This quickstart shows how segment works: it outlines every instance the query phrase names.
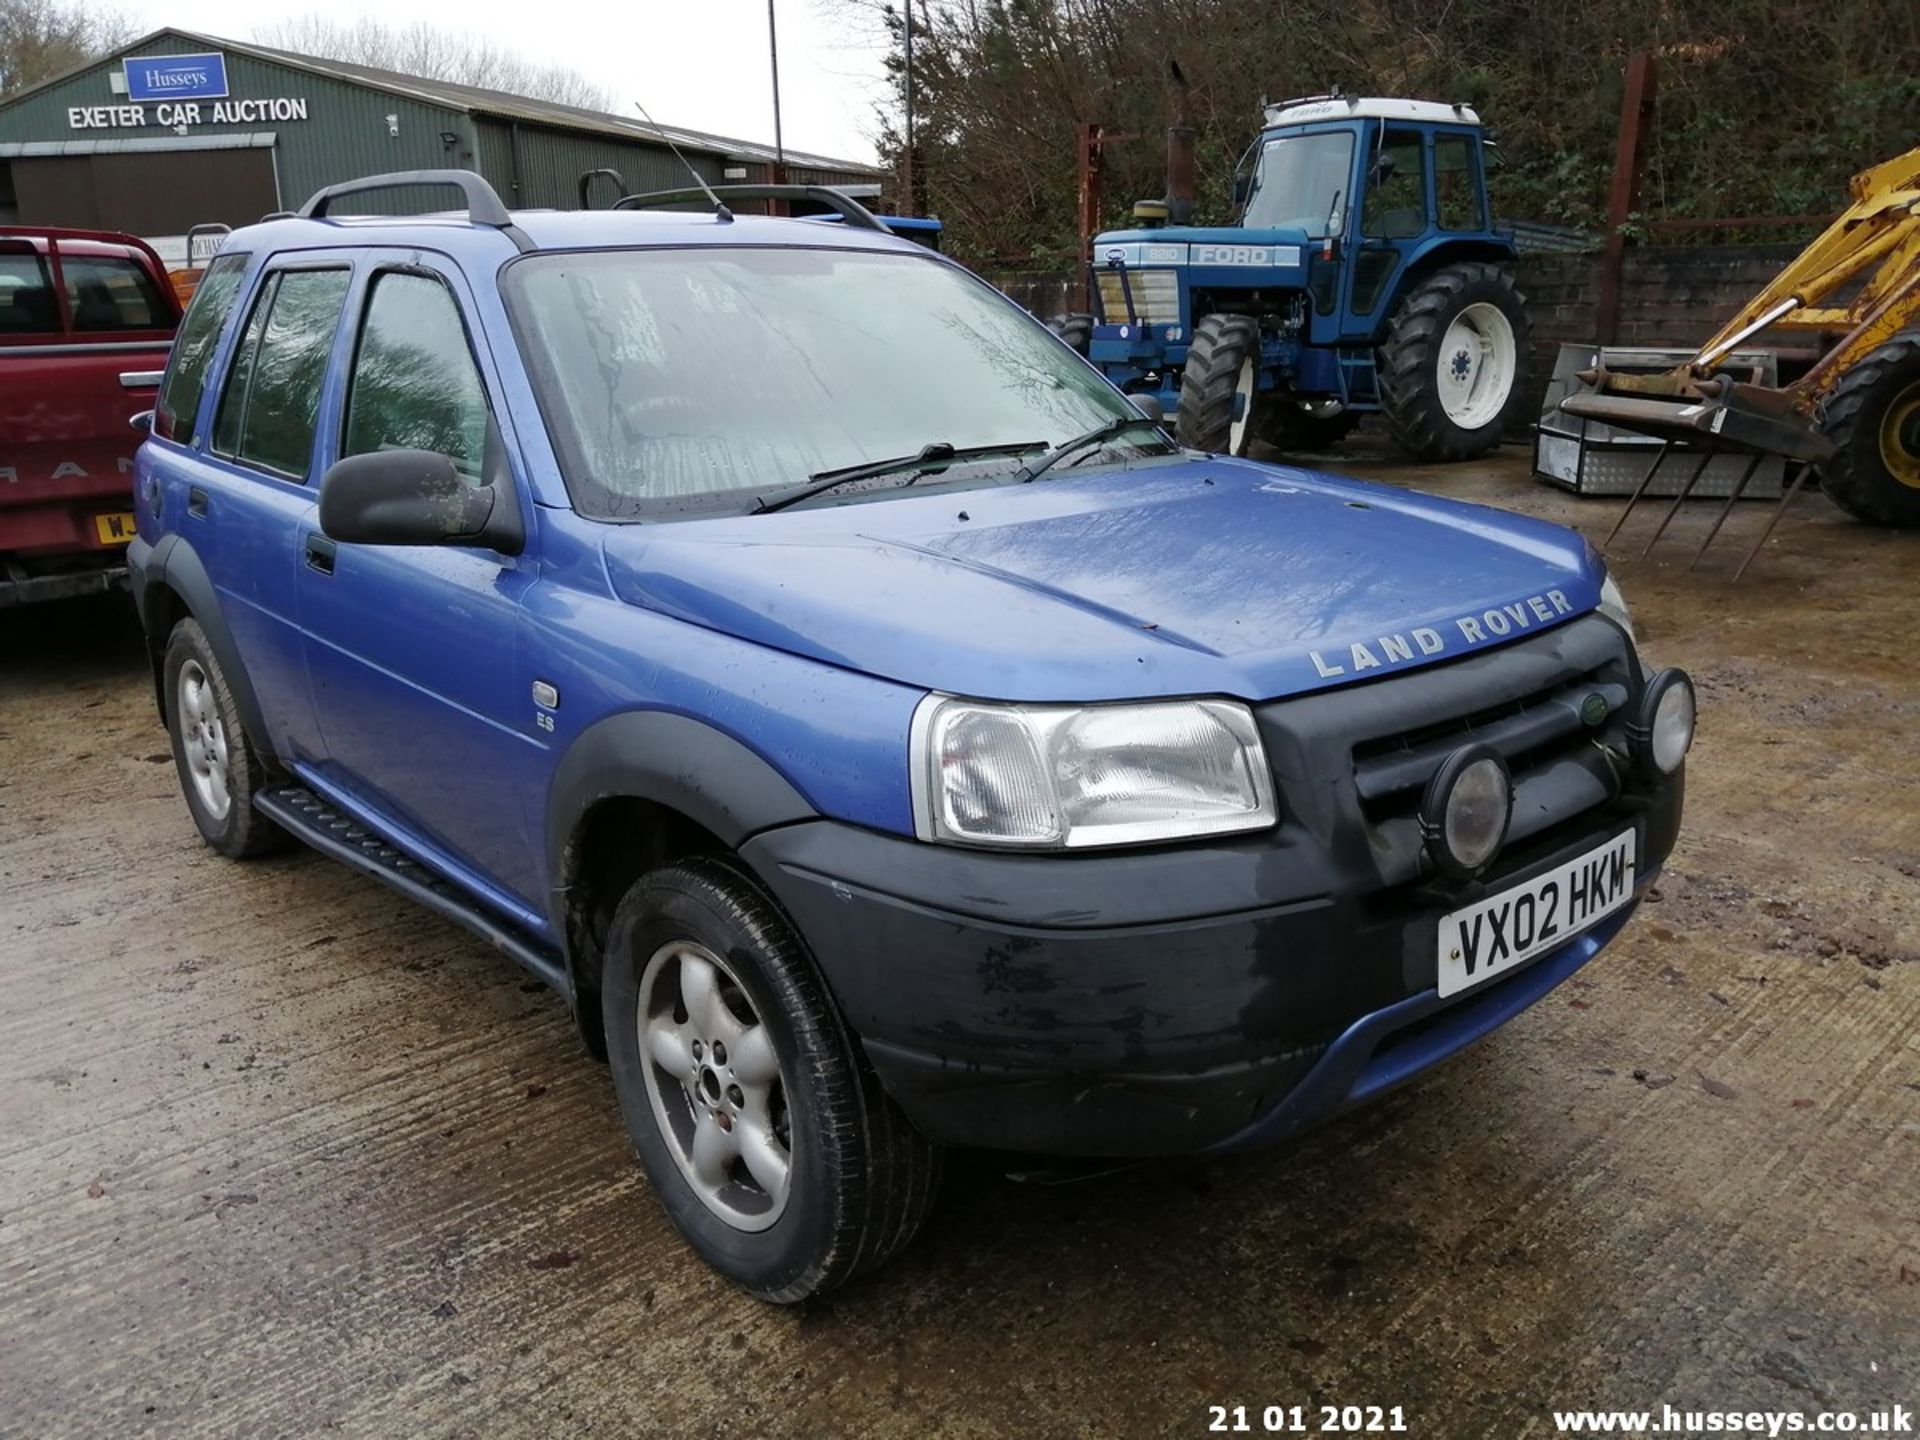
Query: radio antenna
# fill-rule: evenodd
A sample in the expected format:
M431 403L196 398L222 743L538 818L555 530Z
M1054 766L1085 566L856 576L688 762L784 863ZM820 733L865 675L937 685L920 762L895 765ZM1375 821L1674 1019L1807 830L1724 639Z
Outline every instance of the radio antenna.
M706 180L680 151L668 132L652 120L644 105L637 98L633 103L648 125L652 127L666 143L674 155L690 173L699 189L705 193L713 205L717 219L724 223L731 223L735 217L713 190Z

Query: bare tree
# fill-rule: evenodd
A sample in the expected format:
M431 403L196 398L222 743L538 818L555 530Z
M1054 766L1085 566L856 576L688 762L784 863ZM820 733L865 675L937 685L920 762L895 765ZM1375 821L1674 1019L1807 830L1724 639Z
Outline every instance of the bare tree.
M565 66L537 64L483 37L440 29L423 23L394 27L369 17L345 22L316 12L255 28L252 38L262 45L298 53L525 96L592 110L612 110L613 96L578 72Z
M88 5L85 0L0 0L0 98L78 67L133 38L132 28L126 17L114 10Z

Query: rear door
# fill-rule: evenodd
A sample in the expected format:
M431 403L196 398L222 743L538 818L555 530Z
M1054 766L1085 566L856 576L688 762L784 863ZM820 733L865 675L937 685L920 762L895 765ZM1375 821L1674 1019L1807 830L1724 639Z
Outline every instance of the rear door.
M240 326L211 377L213 393L200 403L184 437L181 409L190 400L191 371L208 342L198 331L199 297L156 416L156 471L162 478L162 523L192 549L210 578L224 620L262 709L272 750L295 760L317 754L320 742L311 712L295 573L299 536L311 527L315 506L314 450L325 390L353 272L347 256L308 253L267 263L247 292ZM201 292L231 283L223 255L202 283Z
M537 872L525 822L528 797L544 776L543 749L532 738L533 707L520 663L521 602L536 573L531 556L510 557L482 547L336 545L308 523L297 565L313 700L326 745L320 777L354 804L435 853L428 855L523 923L541 928ZM530 514L506 459L496 375L468 320L472 301L458 272L429 256L373 265L354 301L352 350L337 421L325 441L339 457L392 448L423 449L446 455L472 484L486 474Z

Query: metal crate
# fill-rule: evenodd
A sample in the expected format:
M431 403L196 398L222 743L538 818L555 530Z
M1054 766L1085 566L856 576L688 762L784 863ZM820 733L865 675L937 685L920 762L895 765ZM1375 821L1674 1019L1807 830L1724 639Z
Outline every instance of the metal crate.
M1669 370L1691 359L1695 351L1562 343L1536 430L1533 467L1538 476L1580 495L1625 497L1634 494L1661 446L1660 440L1565 414L1559 404L1570 390L1580 388L1573 375L1597 364L1619 374L1653 374ZM1690 491L1690 498L1726 498L1753 457L1727 451L1713 456ZM1678 495L1700 462L1700 449L1676 443L1661 461L1646 494L1667 497ZM1777 359L1769 350L1746 350L1733 352L1719 368L1767 386L1777 384ZM1743 499L1779 499L1784 487L1786 463L1780 456L1763 457L1741 494Z

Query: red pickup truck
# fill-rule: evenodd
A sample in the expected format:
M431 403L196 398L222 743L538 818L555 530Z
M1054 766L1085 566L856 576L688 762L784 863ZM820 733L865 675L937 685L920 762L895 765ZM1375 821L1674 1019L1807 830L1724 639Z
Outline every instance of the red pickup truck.
M160 259L150 246L133 236L99 231L0 226L0 608L109 589L125 581L122 553L133 532L131 478L134 453L144 436L131 422L136 413L150 410L182 310Z

